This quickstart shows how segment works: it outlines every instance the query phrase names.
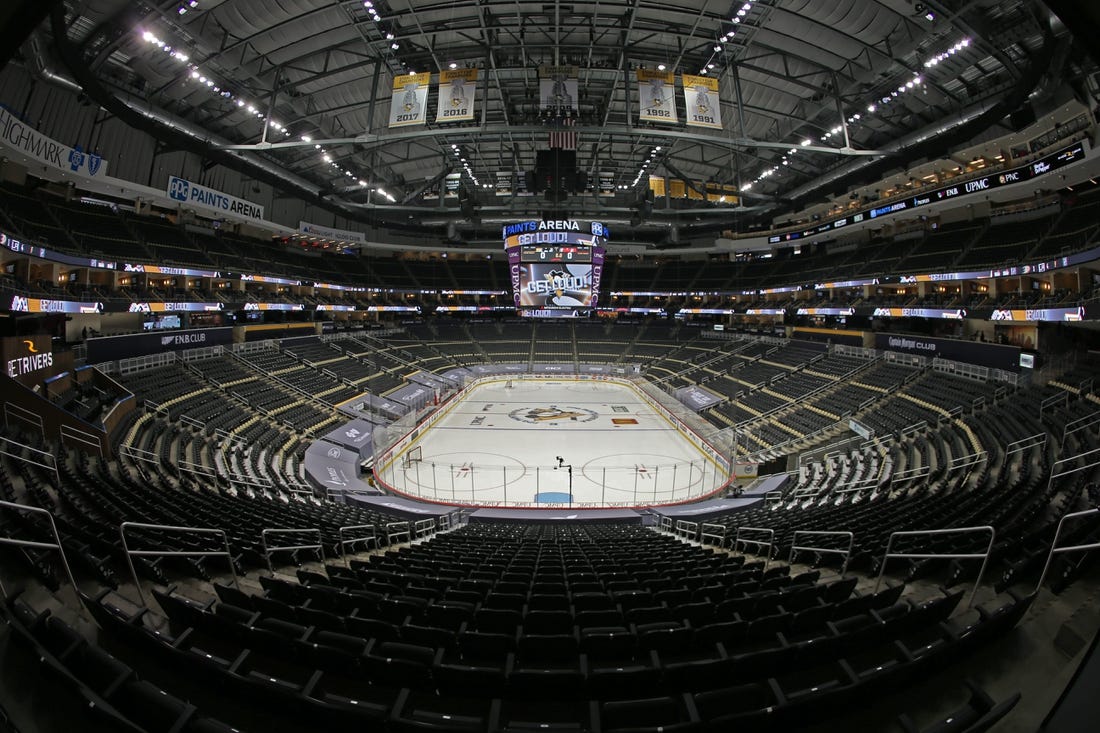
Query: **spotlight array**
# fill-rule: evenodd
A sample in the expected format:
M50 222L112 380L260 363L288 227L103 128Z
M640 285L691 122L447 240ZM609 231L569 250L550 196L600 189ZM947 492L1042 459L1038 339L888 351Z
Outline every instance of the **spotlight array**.
M877 113L884 114L889 106L906 94L921 88L925 83L924 77L919 73L915 73L912 77L894 88L882 93L882 96L867 104L865 113L854 113L846 118L849 127L866 123L871 115ZM972 41L968 38L963 38L948 48L923 62L923 68L932 69L941 63L969 48ZM791 148L782 159L779 165L774 165L761 172L754 181L743 186L743 190L749 190L752 185L776 174L782 166L789 165L789 158L798 152L798 148ZM821 142L829 141L833 136L842 134L843 128L840 124L825 133L821 138ZM808 146L815 142L811 137L800 142L802 146Z
M662 150L662 146L655 146L647 157L642 163L638 172L635 178L630 186L620 186L621 190L637 186L641 180L643 176L648 174L650 165L657 159L658 155Z
M144 42L159 49L171 58L186 66L189 78L196 83L198 87L222 98L234 100L238 108L262 121L266 118L265 113L246 101L202 71L196 64L190 62L189 56L185 53L174 48L150 31L143 31L140 36ZM290 136L289 128L272 118L267 124L271 129L281 133L285 136ZM197 0L191 3L192 8L198 4Z
M491 184L481 184L468 160L467 160L458 144L451 144L451 151L453 156L456 157L461 164L465 172L469 177L475 186L485 188L489 188Z

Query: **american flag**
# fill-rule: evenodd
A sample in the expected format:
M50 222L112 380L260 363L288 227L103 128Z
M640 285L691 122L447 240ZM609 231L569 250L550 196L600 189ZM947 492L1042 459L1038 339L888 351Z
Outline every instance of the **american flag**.
M550 121L551 128L549 133L548 144L549 148L556 148L566 150L576 150L577 146L577 134L575 128L575 119L571 117L565 117L563 118L557 118Z

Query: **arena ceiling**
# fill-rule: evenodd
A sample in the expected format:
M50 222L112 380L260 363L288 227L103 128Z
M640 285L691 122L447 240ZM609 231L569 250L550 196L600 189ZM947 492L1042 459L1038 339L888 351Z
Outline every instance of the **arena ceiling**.
M1030 0L987 2L968 0L759 0L754 2L631 0L564 2L560 0L347 0L67 0L41 31L78 81L92 75L110 95L155 109L157 120L195 127L219 161L249 167L259 161L283 186L364 221L438 229L456 221L474 236L471 214L490 232L498 221L542 213L549 207L540 197L494 196L495 172L533 170L536 150L547 146L548 129L538 106L538 68L545 65L578 66L577 156L583 171L613 173L616 195L575 194L562 206L571 216L632 223L639 239L659 239L669 227L699 232L746 226L883 175L885 171L980 135L1031 96L1053 72L1069 78L1080 72L1064 31L1044 4ZM718 78L723 130L638 122L638 67ZM474 122L434 123L435 94L429 94L426 126L389 129L392 79L413 72L438 72L452 68L477 68L477 110ZM738 192L725 201L685 199L638 212L638 200L650 173ZM449 173L460 173L471 202L423 201L423 195Z

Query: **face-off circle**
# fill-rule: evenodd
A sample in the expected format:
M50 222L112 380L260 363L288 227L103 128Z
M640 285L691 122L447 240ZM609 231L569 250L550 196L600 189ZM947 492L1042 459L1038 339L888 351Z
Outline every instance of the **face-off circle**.
M519 422L531 424L556 424L562 422L589 422L598 418L599 414L594 411L573 406L564 406L550 405L546 406L525 407L514 410L509 413L510 418Z

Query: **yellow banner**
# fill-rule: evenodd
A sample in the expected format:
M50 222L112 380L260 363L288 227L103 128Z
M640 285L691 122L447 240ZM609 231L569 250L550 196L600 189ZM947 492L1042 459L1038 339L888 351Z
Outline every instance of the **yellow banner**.
M681 76L685 106L687 113L686 125L718 129L722 128L720 101L718 93L718 79L707 76L697 76L684 74Z
M474 119L475 100L478 72L476 68L470 69L448 69L440 72L438 91L437 122L462 121L470 121Z
M643 69L637 69L636 73L639 89L639 121L678 123L678 115L675 103L675 95L674 76L672 72Z

